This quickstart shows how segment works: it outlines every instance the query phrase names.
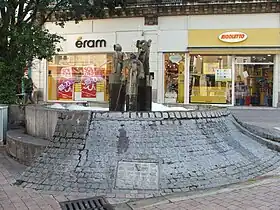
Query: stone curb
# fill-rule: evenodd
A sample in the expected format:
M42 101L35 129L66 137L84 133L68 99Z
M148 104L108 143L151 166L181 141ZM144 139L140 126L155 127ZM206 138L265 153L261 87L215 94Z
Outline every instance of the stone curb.
M231 110L280 110L280 108L278 107L257 107L251 106L253 107L249 106L230 106L232 107L227 107Z
M265 145L266 146L270 149L280 152L280 143L273 141L269 139L264 138L255 134L250 131L245 127L242 126L234 116L233 115L233 120L232 120L234 124L240 131L242 133L250 137L255 140L261 144Z
M252 133L256 134L256 135L261 137L267 139L278 142L280 142L280 138L279 137L269 133L268 134L269 130L267 132L263 132L256 129L252 126L250 124L241 122L237 117L233 116L236 121L237 122L243 127Z
M94 119L115 119L119 120L120 118L123 120L135 119L140 120L138 119L151 120L157 120L172 119L176 120L177 119L198 119L213 118L217 118L226 116L230 115L230 111L228 109L224 108L224 109L201 111L194 110L188 111L166 111L158 112L160 111L150 112L98 112L94 111L93 110L92 115Z

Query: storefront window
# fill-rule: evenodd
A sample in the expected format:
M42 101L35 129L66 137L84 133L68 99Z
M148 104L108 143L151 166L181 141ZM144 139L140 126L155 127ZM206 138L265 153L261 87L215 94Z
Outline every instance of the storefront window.
M60 55L54 56L53 61L48 63L48 100L76 101L108 101L109 97L109 75L112 70L112 54L76 54L74 55Z
M191 55L190 60L190 81L189 86L190 94L190 103L196 103L219 104L232 104L232 60L231 56L215 56L195 55Z
M164 55L165 67L165 103L184 103L184 84L185 64L185 54L183 53L165 53Z
M272 106L273 86L273 55L257 55L255 56L239 56L235 58L235 105L244 106Z

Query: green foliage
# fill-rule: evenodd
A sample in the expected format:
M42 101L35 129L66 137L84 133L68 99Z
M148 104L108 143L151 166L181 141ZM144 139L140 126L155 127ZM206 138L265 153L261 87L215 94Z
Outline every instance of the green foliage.
M125 8L125 0L0 0L0 103L15 103L15 95L25 68L34 58L43 59L51 59L56 52L56 44L62 40L62 37L56 34L52 34L46 29L43 26L46 21L53 21L63 27L65 22L73 20L78 22L86 18L101 18L105 16L105 10L111 15L116 14L115 8L118 7Z
M2 62L0 62L0 104L11 104L15 102L16 98L16 94L18 90L20 87L21 74L22 70L17 69L12 66L8 66L8 65Z

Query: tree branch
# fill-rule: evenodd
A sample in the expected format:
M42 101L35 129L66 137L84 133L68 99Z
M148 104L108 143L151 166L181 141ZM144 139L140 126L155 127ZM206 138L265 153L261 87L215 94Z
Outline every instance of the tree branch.
M30 11L35 10L37 6L38 6L34 0L30 0L27 2L23 1L25 0L20 0L19 9L18 21L17 22L18 25L22 23L22 20L23 22L26 16L27 16Z
M19 22L24 19L23 16L24 12L24 8L26 4L27 4L26 8L30 3L30 0L29 2L25 2L25 0L20 0L18 4L18 21L16 22Z
M23 19L27 24L30 20L33 24L36 19L36 16L37 14L40 1L41 0L37 0L33 3L35 4L32 14L29 15L31 16L27 17L29 18L25 20Z
M63 5L64 1L65 0L60 0L51 10L45 17L44 15L43 21L42 19L40 24L41 26L45 24L46 21L50 18L51 18L52 15L56 10L57 9L61 6Z

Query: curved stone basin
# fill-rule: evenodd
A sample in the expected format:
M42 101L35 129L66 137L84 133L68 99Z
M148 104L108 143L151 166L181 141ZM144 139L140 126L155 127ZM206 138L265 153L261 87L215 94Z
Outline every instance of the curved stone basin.
M130 190L166 192L171 192L179 189L186 191L197 189L204 189L237 182L251 178L271 170L279 164L280 157L277 152L271 150L240 133L233 123L230 112L225 109L218 109L214 110L190 111L151 112L147 113L127 112L123 113L115 112L71 111L58 111L58 119L56 129L50 144L44 152L20 178L24 185L37 189L78 192L93 192L97 190L107 192L115 192L123 190Z

